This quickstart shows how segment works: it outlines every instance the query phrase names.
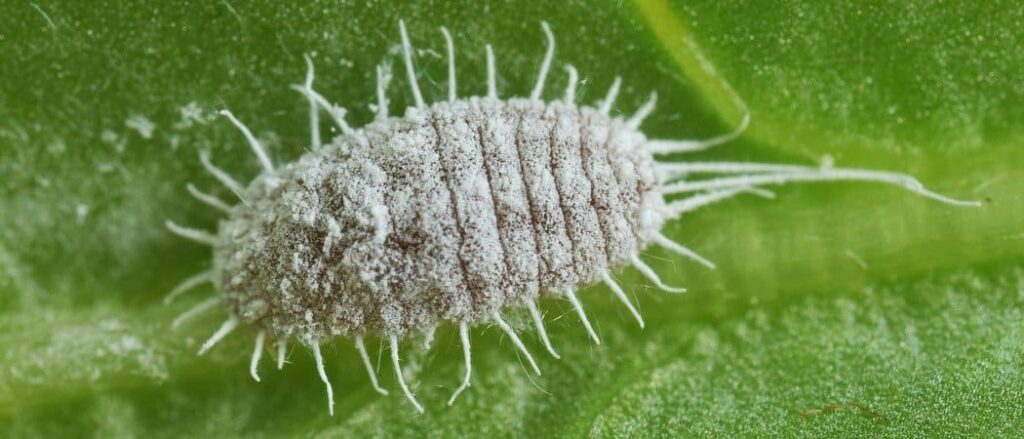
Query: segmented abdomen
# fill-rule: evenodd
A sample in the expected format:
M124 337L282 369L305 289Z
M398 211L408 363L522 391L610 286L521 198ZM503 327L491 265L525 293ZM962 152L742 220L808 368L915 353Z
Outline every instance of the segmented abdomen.
M625 265L644 242L640 216L648 195L654 188L653 173L641 171L650 168L651 159L642 152L643 135L596 111L567 104L520 100L505 101L474 99L438 104L426 111L413 110L384 142L384 148L366 151L390 176L391 193L405 192L404 185L415 184L420 206L438 216L392 215L394 235L414 233L434 240L439 249L430 256L458 255L435 260L447 266L436 273L455 273L459 279L447 285L448 293L458 298L450 315L460 315L464 305L473 314L528 300L542 294L588 285L598 280L602 272ZM422 167L416 182L397 176L413 167ZM403 210L404 198L388 201L392 210ZM418 163L413 163L402 150L415 148Z
M603 273L624 266L660 227L661 194L657 192L651 157L642 147L645 137L622 122L586 107L517 99L506 101L475 98L410 109L404 117L374 123L278 171L273 185L258 179L247 191L248 204L239 205L219 233L227 243L216 251L222 287L238 315L261 319L278 330L300 327L300 336L314 337L352 330L397 333L432 327L441 321L487 321L493 312L548 294L559 294L597 282Z

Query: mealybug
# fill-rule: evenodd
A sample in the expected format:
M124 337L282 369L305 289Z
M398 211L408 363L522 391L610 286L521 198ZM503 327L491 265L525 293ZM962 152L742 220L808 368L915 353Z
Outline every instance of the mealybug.
M202 165L241 200L233 205L188 185L193 197L227 214L214 234L166 223L171 232L213 247L212 269L181 282L167 297L167 301L202 283L211 282L223 293L180 315L174 326L223 302L231 315L198 351L202 354L242 323L257 329L250 370L253 379L268 337L276 342L278 368L282 368L287 340L294 338L311 347L333 413L333 392L324 368L319 344L340 335L352 337L377 392L388 393L379 386L362 338L370 334L389 339L391 360L402 391L419 412L423 410L404 381L400 366L399 341L411 332L428 332L446 321L458 325L466 372L448 404L470 385L471 365L469 327L492 322L502 329L538 375L540 369L516 333L502 318L503 309L526 307L545 348L557 358L535 301L541 296L567 298L594 343L600 343L575 292L604 282L643 327L643 320L610 273L631 265L662 290L681 293L684 289L667 285L637 255L652 243L714 269L714 264L660 233L663 224L702 207L744 193L772 196L763 186L795 182L852 180L888 183L949 204L975 205L931 192L910 176L869 170L735 162L660 162L654 156L703 150L737 138L747 126L749 115L733 133L702 141L647 139L638 128L655 107L654 95L629 119L608 115L622 82L617 78L597 107L575 104L576 69L566 65L569 82L563 99L547 102L540 100L556 47L549 25L542 23L548 46L530 97L498 99L493 50L487 45L487 92L483 97L458 98L453 43L449 32L442 27L448 57L448 100L427 105L418 88L406 26L399 22L404 62L415 104L400 117L389 117L386 92L390 74L378 66L376 120L362 128L347 125L344 111L313 90L313 66L309 57L306 83L294 87L309 100L312 150L294 162L276 168L254 135L226 109L223 113L244 134L264 170L251 183L243 186L200 154ZM343 133L325 145L321 141L318 116L325 109Z

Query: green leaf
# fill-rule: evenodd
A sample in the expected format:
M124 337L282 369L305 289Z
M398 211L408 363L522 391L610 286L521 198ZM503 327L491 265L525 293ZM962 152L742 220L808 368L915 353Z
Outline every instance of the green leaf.
M1020 430L1024 238L1024 128L1024 53L1016 48L1024 36L1024 5L1007 1L972 2L906 1L858 5L796 0L775 3L645 0L633 2L457 2L391 3L228 1L188 4L63 0L0 5L0 265L0 431L12 437L351 436L805 436L1012 435ZM563 360L545 357L521 310L511 313L545 374L533 376L498 329L480 326L473 331L473 386L450 408L445 403L463 375L460 344L451 327L441 328L429 352L408 343L402 358L426 414L417 416L402 397L385 360L378 371L390 396L374 393L350 340L339 340L324 351L338 406L332 418L308 351L295 345L283 372L264 361L259 384L247 376L253 331L241 330L202 358L193 353L224 316L216 312L171 331L175 316L216 292L202 287L168 307L159 300L178 281L210 264L207 250L169 235L162 227L165 218L212 229L218 217L186 195L186 182L217 191L196 158L203 149L241 181L259 170L240 133L214 113L228 106L267 144L275 161L293 160L309 146L306 102L287 86L304 79L303 53L311 54L318 70L316 89L347 108L355 126L372 119L376 64L390 62L397 76L389 90L394 114L411 101L397 51L399 19L406 19L417 54L418 80L428 100L443 99L448 88L440 25L451 29L456 43L460 95L484 93L484 44L494 44L502 96L528 94L545 45L538 21L548 20L558 39L558 57L544 96L555 99L565 85L564 63L581 69L580 103L597 102L617 74L625 80L616 111L630 115L652 91L659 94L658 110L643 125L654 138L702 138L726 132L748 107L754 121L743 139L693 158L813 164L827 154L840 165L911 173L942 194L985 201L978 210L945 206L895 189L864 184L827 184L778 189L778 199L737 198L668 225L665 232L718 263L713 272L653 248L644 255L667 280L690 288L685 296L666 295L629 269L618 274L648 321L642 331L605 287L588 288L580 296L605 343L593 347L567 303L543 302L550 332Z

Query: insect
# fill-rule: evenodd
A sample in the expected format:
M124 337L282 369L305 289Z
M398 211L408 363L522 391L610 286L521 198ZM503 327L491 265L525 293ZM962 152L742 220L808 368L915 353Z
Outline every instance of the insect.
M706 140L651 140L638 129L655 107L655 94L628 118L609 115L622 81L617 77L596 107L576 104L577 69L566 65L568 85L561 99L548 102L541 99L555 52L555 38L546 22L541 27L548 43L534 88L528 97L501 99L497 93L494 51L487 44L487 95L461 99L457 93L454 43L447 29L440 29L447 45L448 100L426 104L417 84L413 53L404 22L399 23L404 64L415 103L400 117L389 116L386 92L391 74L378 65L376 119L362 128L349 127L343 110L313 90L314 68L308 56L305 84L292 86L309 100L312 149L294 162L276 167L251 131L226 109L222 112L244 135L264 170L246 186L212 164L206 151L199 154L203 167L239 198L232 204L188 185L188 191L200 201L227 214L215 234L166 222L172 233L213 247L212 269L185 280L167 295L167 302L201 284L210 282L222 293L185 312L173 322L174 326L224 303L230 316L199 349L200 356L243 323L256 332L249 373L259 382L258 365L270 338L276 341L277 367L283 367L288 340L298 340L312 350L318 374L326 388L330 414L334 411L333 390L324 368L320 345L339 336L352 338L374 389L383 394L363 341L367 335L387 339L396 379L408 401L421 413L423 409L403 378L399 344L410 333L431 333L439 324L457 324L466 371L447 403L451 404L471 383L470 327L490 323L499 326L537 374L541 371L519 336L501 315L505 310L526 308L545 349L558 359L535 301L544 296L568 299L593 343L601 343L575 293L598 282L606 285L643 327L643 319L611 274L631 265L662 290L678 294L685 289L668 285L639 257L640 251L654 244L713 269L715 264L659 233L665 222L742 193L773 197L763 186L798 182L851 180L887 183L953 205L976 205L931 192L910 176L870 170L738 162L666 162L655 156L700 151L738 138L749 123L749 113L734 132ZM320 112L329 114L342 133L325 145L320 138Z

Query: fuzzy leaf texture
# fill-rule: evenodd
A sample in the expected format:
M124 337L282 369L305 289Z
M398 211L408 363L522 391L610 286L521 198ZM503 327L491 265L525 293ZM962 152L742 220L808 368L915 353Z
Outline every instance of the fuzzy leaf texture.
M1024 149L1024 4L1018 1L955 2L928 0L874 2L665 0L538 2L527 1L311 2L239 1L191 2L12 0L0 4L0 437L506 437L851 436L1020 435L1024 416ZM446 98L443 24L456 42L460 95L485 94L484 44L495 45L501 96L528 95L545 46L538 21L548 20L560 44L545 96L556 99L565 85L564 63L580 68L579 102L597 102L617 74L625 81L615 112L629 115L655 90L659 106L642 128L653 138L705 138L730 130L743 114L735 95L748 106L754 122L742 139L692 158L814 164L827 155L839 165L909 173L943 194L985 201L978 209L949 207L887 186L839 183L780 187L777 199L735 198L668 225L664 232L718 263L714 272L655 248L643 255L667 280L691 290L678 296L658 291L631 269L617 274L648 320L643 331L605 286L579 292L605 344L593 347L568 303L547 300L541 305L562 361L546 357L522 310L510 313L545 374L535 377L495 327L474 328L474 385L450 408L444 402L462 378L461 348L452 327L440 328L430 352L406 344L407 375L428 413L418 416L401 396L384 354L378 372L391 396L374 393L350 340L339 340L323 351L338 403L330 418L309 350L294 345L284 371L277 371L265 355L258 384L247 373L253 333L239 330L203 358L194 352L224 317L219 311L172 331L173 317L215 292L205 286L164 307L160 298L180 280L209 266L209 250L173 236L162 227L166 218L212 230L218 215L189 197L184 185L217 188L196 159L204 148L232 174L245 181L260 169L241 135L215 112L227 106L253 129L277 162L295 159L309 146L307 103L288 86L303 81L303 53L311 53L318 68L317 89L346 108L355 126L373 119L374 65L388 60L400 74L398 19L408 22L427 101ZM393 114L413 100L400 75L390 87ZM375 363L378 340L368 340Z

